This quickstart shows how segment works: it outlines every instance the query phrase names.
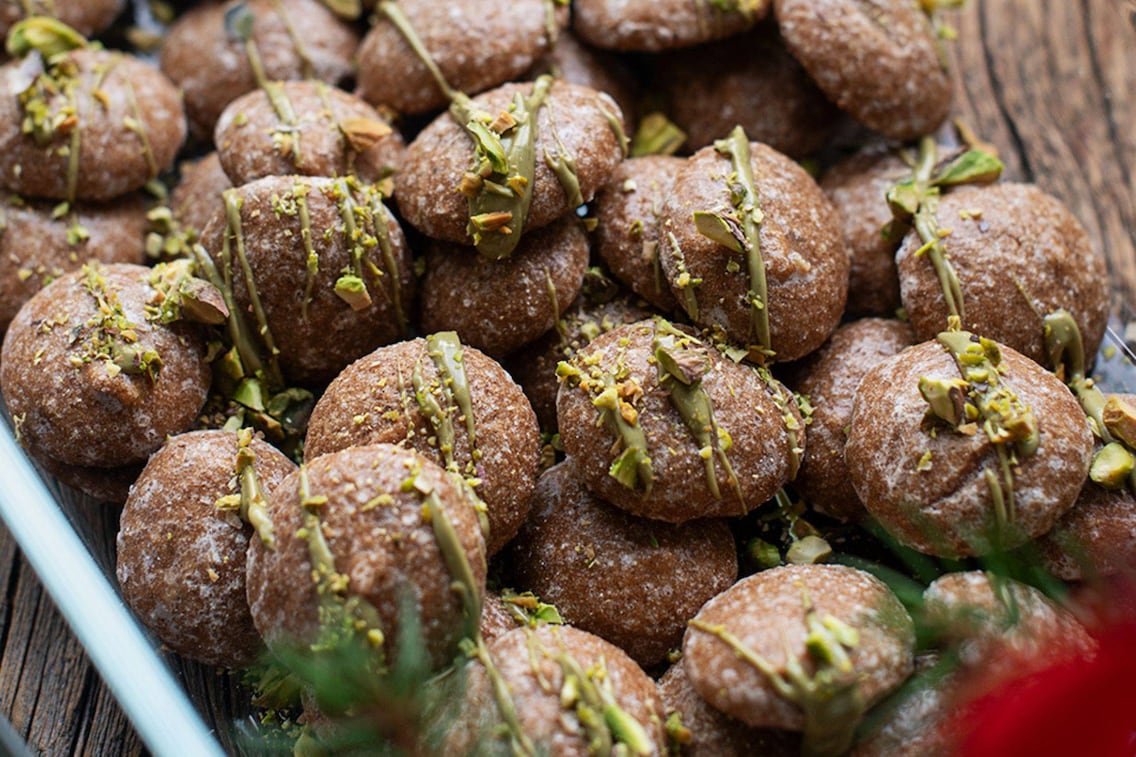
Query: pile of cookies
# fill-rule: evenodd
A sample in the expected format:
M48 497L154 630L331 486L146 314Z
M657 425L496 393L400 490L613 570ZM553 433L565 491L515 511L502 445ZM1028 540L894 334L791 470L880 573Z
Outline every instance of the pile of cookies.
M526 754L686 754L946 752L970 671L1011 673L1093 645L1073 614L1034 588L959 560L1011 554L1070 582L1122 571L1136 550L1136 405L1095 388L1088 371L1105 332L1109 293L1104 259L1067 207L1035 186L1001 182L998 157L964 129L947 128L952 76L943 63L948 30L935 2L827 0L379 0L231 0L170 11L163 37L134 32L140 55L88 41L112 23L122 3L52 2L48 16L11 13L0 115L2 389L20 443L62 481L122 510L117 572L124 599L164 645L189 659L236 670L262 659L349 661L372 699L355 700L304 681L302 747L334 750L364 720L403 749ZM955 562L927 588L906 577L902 598L857 556L856 523L881 536L874 556L903 569L879 544ZM410 672L421 685L393 708L382 683Z

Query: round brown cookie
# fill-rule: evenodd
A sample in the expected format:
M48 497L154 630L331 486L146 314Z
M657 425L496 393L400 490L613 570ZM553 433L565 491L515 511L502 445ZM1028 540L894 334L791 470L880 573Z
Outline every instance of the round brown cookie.
M344 176L352 173L365 182L377 182L396 172L405 150L404 140L377 111L360 98L318 80L281 82L272 94L289 114L285 120L277 111L278 106L264 89L257 89L245 94L228 104L219 119L213 136L224 170L234 185L241 185L269 175Z
M707 2L684 0L575 0L573 11L573 29L583 40L598 47L624 51L656 52L695 45L740 33L750 28L768 14L771 3L767 0L728 0Z
M793 395L774 379L764 380L756 369L730 360L713 347L658 318L620 327L598 336L557 373L564 378L556 403L561 441L582 480L600 497L633 514L675 523L701 518L743 515L769 499L791 478L806 437Z
M820 512L844 520L858 520L866 514L853 486L844 457L844 450L852 420L853 403L857 388L865 373L879 362L898 353L916 341L909 325L898 320L864 319L839 327L824 345L794 368L793 377L786 382L797 392L806 396L813 408L808 434L808 445L795 486L808 503Z
M514 0L504 3L494 0L451 0L441 13L436 0L400 0L397 5L449 86L455 90L474 94L520 77L554 42L559 23L549 20L549 0ZM443 108L450 100L438 86L427 66L384 12L380 11L357 52L359 94L370 103L388 105L403 113L417 114Z
M183 656L206 664L234 668L251 664L261 646L249 611L245 585L246 553L254 530L243 522L237 510L218 508L219 499L243 496L238 459L238 433L213 429L175 436L151 457L131 491L122 514L117 539L117 576L123 599L163 644ZM294 463L266 442L250 438L246 449L253 454L251 472L260 491L266 494L296 468Z
M28 301L12 321L5 336L0 367L0 385L18 437L30 453L77 466L115 467L143 461L170 436L191 428L206 398L210 380L203 338L189 325L177 322L166 325L148 320L148 308L156 293L150 284L151 270L134 264L90 264L51 283Z
M819 185L835 207L843 225L843 236L850 259L849 291L846 313L854 317L869 315L892 316L901 305L898 274L895 258L901 239L891 239L882 232L893 217L886 201L886 192L898 181L911 175L911 168L887 145L876 145L864 149L836 164L823 175Z
M486 505L489 524L488 554L496 554L515 534L529 511L530 497L537 480L540 454L540 438L535 416L521 390L497 363L474 348L461 347L461 357L450 360L461 371L446 369L451 379L455 373L463 373L473 417L474 439L469 436L470 421L461 408L461 394L450 380L442 382L434 355L454 343L438 334L426 340L417 339L384 347L348 366L330 385L312 411L304 451L307 459L352 446L382 442L404 444L446 466L449 461L432 418L437 418L446 436L452 428L453 444L452 458L455 470L480 480L475 489ZM415 380L426 389L417 397Z
M225 193L237 207L228 213L224 201L215 207L214 216L202 233L202 244L221 271L231 267L233 300L254 329L265 326L278 351L277 360L285 378L304 384L317 384L331 380L347 364L380 346L400 338L406 332L415 281L411 254L400 227L376 187L348 178L273 176L255 181ZM249 278L265 317L262 324L251 301ZM249 269L242 276L242 253Z
M353 73L352 58L358 42L357 34L318 0L230 0L223 3L205 3L192 8L175 22L167 34L161 50L161 69L182 89L191 130L198 137L209 138L219 117L228 103L258 86L239 27L246 12L252 15L252 40L268 81L312 78L338 85Z
M576 352L597 336L621 325L640 321L652 315L643 302L612 292L589 292L589 279L585 278L584 292L561 318L556 329L525 349L511 356L507 363L509 372L521 386L533 406L542 429L551 433L557 428L556 402L559 385L556 372L558 362L572 359Z
M174 216L185 229L198 236L212 218L222 204L222 195L224 191L234 187L222 167L217 151L212 151L197 161L182 163L180 167L180 179L171 192L170 207Z
M57 216L57 205L51 202L26 199L0 191L0 217L3 225L0 231L0 331L4 330L24 302L51 281L91 260L107 263L144 263L146 258L144 240L148 226L146 203L140 196L129 196L105 205L79 203L62 216Z
M1095 644L1079 621L1069 612L1032 587L1004 577L993 576L980 570L947 574L933 581L923 594L925 624L937 633L942 643L956 646L959 661L965 669L979 670L991 678L1021 675L1023 665L1036 669L1070 654L1082 654L1092 650Z
M899 686L912 672L915 637L913 622L891 589L870 574L844 566L818 564L781 566L749 576L706 604L686 632L682 662L691 685L711 706L753 727L805 730L808 694L789 678L790 658L810 680L822 670L832 675L834 685L847 685L861 701L865 710ZM850 669L818 661L809 650L816 645L848 661ZM773 674L789 684L804 705L798 705L780 694L771 680ZM764 661L770 674L765 673L735 652L735 644ZM855 719L845 726L853 727L858 714L851 710L841 714ZM732 643L718 634L720 630L732 636ZM811 734L805 733L806 749Z
M549 162L559 155L571 156L575 162L575 173L583 201L590 201L599 187L603 185L623 157L619 130L613 125L622 123L620 111L609 96L586 87L556 80L538 113L534 152L536 157L532 185L532 199L523 231L531 231L559 219L574 208ZM399 208L403 218L429 237L462 244L473 244L466 228L469 222L469 200L458 188L474 157L474 144L465 127L445 112L428 125L409 146L402 167L394 179ZM472 99L474 109L496 114L509 108L516 95L530 96L534 85L530 83L510 83Z
M320 632L321 617L339 614L345 601L355 599L367 604L357 617L363 619L369 633L376 621L389 661L408 620L401 616L408 593L418 614L416 626L435 669L453 660L463 633L463 602L453 583L463 580L448 567L458 561L467 562L474 585L466 588L480 597L486 577L485 548L472 498L462 485L432 461L414 451L383 444L354 447L317 458L282 481L269 495L268 514L273 522L275 549L251 539L247 575L248 597L255 626L269 646L314 640ZM334 566L313 566L309 541L321 533ZM437 535L434 519L447 520L454 533L454 555ZM320 506L304 506L309 497L327 498Z
M634 131L641 88L633 72L623 59L606 51L587 46L570 30L561 30L554 46L536 61L524 78L534 79L543 74L550 74L569 83L586 86L609 95L620 107L629 133Z
M1083 410L1058 378L1012 349L1002 346L998 380L1036 420L1039 443L1033 455L1019 454L1013 469L1013 512L1000 519L990 476L1006 500L998 452L983 429L980 417L973 436L927 419L930 406L920 392L920 379L935 381L963 380L955 358L937 341L921 343L875 365L864 376L857 390L845 458L856 491L872 516L899 541L918 550L940 556L968 556L987 552L997 544L1008 550L1050 530L1072 506L1088 472L1093 442ZM996 395L990 401L1002 405Z
M956 717L961 698L967 694L959 675L952 669L943 665L939 653L927 653L915 656L915 675L904 687L872 711L864 728L860 729L856 745L850 754L854 757L949 757L958 753Z
M545 227L527 234L510 257L493 261L467 247L433 240L426 248L425 273L421 285L420 327L426 333L455 330L464 342L498 358L540 337L556 325L562 309L577 298L588 265L589 255L588 239L577 217L570 215Z
M766 302L772 346L778 361L796 360L819 347L838 324L846 301L849 261L842 242L836 212L810 176L794 162L763 144L750 142L748 148L761 220L758 233L767 286ZM751 279L746 254L738 253L700 233L692 214L705 211L727 219L736 216L727 179L734 173L732 157L708 146L693 155L678 175L663 209L660 233L660 262L677 300L694 322L707 326L722 326L731 340L746 345L756 343L752 329Z
M502 635L486 647L503 687L495 684L482 662L471 664L456 718L449 722L444 752L456 754L512 754L509 736L528 739L532 753L584 757L597 734L611 741L620 742L631 727L615 728L612 723L626 719L637 725L644 742L640 754L662 755L666 752L661 706L654 681L619 648L590 633L567 626L543 625L532 628L519 628ZM498 697L505 697L515 713L519 733L505 726ZM596 710L604 709L605 717L595 718ZM605 702L597 707L592 695Z
M124 53L85 47L62 55L42 70L30 74L23 66L28 61L13 61L0 68L0 87L11 95L0 99L0 182L14 192L52 199L108 200L132 192L171 167L185 137L185 120L181 99L175 86L153 66Z
M724 137L737 125L741 125L752 140L761 142L786 155L797 158L809 155L826 145L838 121L838 112L786 50L773 27L762 25L758 30L723 42L704 45L662 59L658 78L669 102L668 115L688 135L683 149L694 151Z
M597 192L595 204L596 229L595 234L596 251L617 278L637 294L662 311L675 311L678 305L662 272L659 256L659 218L663 204L670 193L676 176L685 163L683 158L665 156L645 156L626 160L619 164L606 184Z
M1063 516L1052 530L1037 541L1047 570L1062 580L1072 581L1127 572L1136 562L1136 498L1129 489L1108 490L1087 479L1072 509Z
M0 38L6 38L13 25L30 15L55 17L87 38L97 35L109 27L126 6L126 0L33 0L29 2L22 0L8 0L0 4Z
M862 123L892 139L908 140L932 132L947 117L951 103L951 80L940 59L936 38L928 17L918 4L899 0L774 0L774 11L787 48L830 99Z
M143 468L142 462L110 468L68 465L42 455L37 461L49 475L57 479L61 483L100 503L116 506L122 506L127 499L129 491Z
M676 525L634 517L596 498L579 479L568 460L542 473L533 497L533 509L510 549L516 583L555 605L566 622L613 642L645 668L663 661L669 651L678 648L687 622L706 601L737 581L737 557L731 532L723 520L705 520Z
M949 233L943 244L960 283L964 310L963 327L1009 346L1040 363L1046 363L1043 317L1062 307L1072 315L1082 335L1085 356L1096 354L1107 324L1109 300L1108 274L1105 259L1091 244L1087 231L1062 202L1033 185L1008 183L979 187L964 187L943 196L937 214L940 227ZM948 313L939 280L929 259L913 254L923 245L914 232L908 232L897 255L903 304L919 339L928 339L944 328Z
M691 686L682 663L678 661L657 682L667 722L677 714L686 735L678 739L680 755L684 757L746 757L757 754L773 757L795 757L801 753L799 735L791 731L752 728L711 707Z

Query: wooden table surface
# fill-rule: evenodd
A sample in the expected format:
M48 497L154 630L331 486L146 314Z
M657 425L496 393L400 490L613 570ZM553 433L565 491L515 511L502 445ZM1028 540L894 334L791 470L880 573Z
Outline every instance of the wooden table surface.
M1136 0L974 0L953 18L960 39L951 46L956 82L956 114L998 148L1007 167L1007 179L1035 182L1067 203L1087 227L1096 245L1108 256L1113 279L1121 283L1127 302L1136 303L1136 114ZM21 556L9 534L0 526L0 711L35 751L50 754L136 754L144 748Z

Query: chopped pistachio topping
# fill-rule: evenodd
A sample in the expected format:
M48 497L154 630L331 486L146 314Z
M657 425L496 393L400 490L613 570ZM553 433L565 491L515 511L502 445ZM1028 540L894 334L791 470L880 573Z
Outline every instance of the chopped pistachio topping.
M468 98L463 95L452 97L450 112L454 119L465 128L474 143L474 156L462 187L469 197L469 234L481 255L495 259L511 256L519 241L531 203L534 180L538 112L546 103L553 81L550 76L541 76L534 84L528 98L517 92L504 116L476 111ZM563 182L566 172L575 180L574 167L564 162L563 153L557 164L549 163ZM570 185L564 191L571 196ZM494 125L504 130L495 132Z
M224 324L229 314L222 293L208 282L195 276L195 261L188 259L179 259L159 264L153 268L148 281L155 293L145 308L147 320L163 324L171 323L182 320L211 325Z
M1124 487L1129 480L1136 466L1136 458L1125 445L1119 442L1112 442L1105 445L1094 455L1090 469L1090 476L1091 480L1108 489L1118 489Z
M108 375L113 377L123 373L130 375L146 374L152 382L156 382L162 365L162 359L157 352L140 344L139 327L127 317L118 296L118 292L110 287L97 262L91 262L83 266L82 286L95 301L95 313L85 324L88 331L87 342L82 354L72 357L72 362L77 368L95 361L103 362Z
M692 628L714 636L730 647L736 656L757 670L780 696L801 708L805 716L803 754L822 756L845 754L851 745L855 729L866 710L857 675L849 653L859 645L859 632L830 614L821 619L806 592L803 598L807 635L805 643L806 654L815 666L815 671L810 677L798 656L787 649L784 674L722 625L712 625L697 619L691 620L689 624Z
M312 494L306 466L301 465L299 471L299 504L301 508L302 524L296 536L307 542L313 580L319 601L319 636L312 646L314 652L335 650L346 639L355 636L363 639L380 657L385 639L377 609L367 599L350 593L350 577L337 571L333 552L324 535L319 511L328 501L327 496Z
M828 542L822 537L813 534L809 534L801 538L794 540L787 551L786 558L790 564L815 564L824 562L834 553Z
M630 153L631 157L639 157L651 155L674 155L686 140L687 135L662 113L652 112L641 119L639 126L631 142Z
M6 44L7 53L15 58L21 58L34 51L38 53L49 62L73 50L88 47L87 40L78 32L57 19L49 16L31 16L16 23L9 31Z
M703 377L710 371L711 363L706 346L697 338L677 329L662 317L656 317L653 352L658 370L658 380L698 446L704 462L707 485L713 497L722 498L716 470L716 461L721 464L744 512L746 508L740 484L727 453L732 443L729 434L719 427L715 419L712 399L702 384Z
M998 458L997 471L987 469L984 474L993 499L997 538L1001 539L1007 528L1016 523L1013 471L1021 459L1033 455L1040 442L1038 423L1033 411L1001 380L1001 349L991 340L961 330L940 332L937 339L953 358L962 375L962 382L921 379L920 390L931 406L929 414L963 433L974 433L980 429L994 447Z
M642 394L642 390L634 379L620 371L616 374L610 373L597 364L585 364L582 369L569 362L561 361L557 368L558 379L570 387L577 387L591 395L593 405L599 412L601 420L617 438L618 453L608 473L628 489L649 492L653 485L654 476L645 433L638 422L638 412L634 404Z
M562 625L564 621L555 605L544 602L530 591L518 593L510 589L504 589L501 593L501 597L511 615L518 623L532 627L542 624Z
M1106 400L1101 413L1101 421L1103 425L1113 437L1124 443L1130 449L1136 448L1136 407L1126 400L1113 394Z
M587 750L589 754L606 755L651 755L654 751L653 742L642 724L623 709L616 700L612 680L602 657L586 670L562 642L557 649L548 649L531 629L527 630L534 674L544 689L551 693L551 685L539 671L538 655L555 663L561 671L560 702L562 709L572 712L588 743Z
M702 278L692 276L686 268L685 254L673 232L667 231L667 238L670 245L672 258L677 274L673 283L680 289L680 301L683 308L693 320L698 321L700 309L695 289L703 283Z
M275 549L275 540L273 523L268 512L268 503L259 484L255 469L255 454L251 448L252 434L251 429L243 429L238 432L238 449L236 459L236 471L240 486L239 505L239 516L253 527L263 544L271 550Z

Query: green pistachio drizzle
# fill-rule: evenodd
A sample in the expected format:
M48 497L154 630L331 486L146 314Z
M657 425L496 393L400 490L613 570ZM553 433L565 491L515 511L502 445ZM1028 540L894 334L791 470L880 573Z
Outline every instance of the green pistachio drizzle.
M301 133L298 128L299 119L291 101L280 82L270 81L264 69L260 52L253 35L255 17L245 2L230 7L225 14L225 28L228 33L243 43L246 56L258 87L264 92L279 122L272 132L273 142L284 155L291 155L294 165L298 166L301 159ZM276 1L275 8L285 27L301 60L304 76L309 79L312 75L312 67L289 20L280 3Z
M465 174L458 190L468 197L470 222L467 231L481 254L492 259L508 257L517 247L531 205L535 170L535 150L538 137L537 119L540 108L545 105L553 82L552 77L546 75L537 79L527 97L517 92L508 110L496 117L490 114L474 112L471 101L463 96L454 100L450 109L452 117L464 126L474 143L474 156L469 170ZM547 162L561 181L566 195L572 198L572 184L564 185L564 179L570 176L578 194L579 190L574 171L574 161L569 155L570 165L561 154L555 162L547 155Z
M333 650L347 638L357 635L365 639L372 649L381 650L385 640L380 617L376 608L364 598L349 592L350 576L337 571L334 556L323 532L319 512L329 499L324 495L315 495L311 493L306 466L301 465L299 472L299 489L302 524L296 535L307 543L313 578L319 601L319 638L311 646L315 652Z
M233 265L234 253L249 296L252 311L258 326L257 332L264 345L267 357L265 362L259 356L251 363L245 364L256 373L262 367L272 386L284 387L284 383L279 364L279 350L272 335L253 272L247 256L242 227L241 209L244 202L237 188L224 190L222 195L226 221L226 226L221 253L222 271L224 286L220 289L232 298L234 272ZM237 311L234 302L226 302L231 314ZM242 359L247 356L242 352Z
M26 88L16 94L22 113L21 132L32 137L38 147L46 148L60 137L67 138L67 144L56 147L56 155L67 156L66 201L72 205L76 198L81 150L81 112L79 94L82 83L79 68L70 54L73 50L89 47L87 41L77 32L56 19L33 15L16 24L9 32L6 50L16 58L36 56L42 65ZM53 111L50 101L62 95L63 104ZM96 84L91 95L97 99L101 91ZM112 57L107 70L117 62L118 57Z
M972 435L981 430L993 446L997 456L997 470L986 469L984 473L993 501L997 540L1002 541L1016 521L1014 489L1014 469L1020 461L1033 455L1040 444L1039 424L1033 412L1001 379L1001 350L994 341L963 331L943 331L936 338L954 360L962 376L962 381L922 378L919 390L930 406L928 419L942 421L961 433Z
M476 462L482 456L476 445L476 424L472 406L472 397L464 364L464 351L456 332L440 332L426 338L426 351L434 365L439 380L428 383L419 363L411 376L415 397L420 410L430 422L437 436L438 447L448 470L468 476L476 476ZM470 451L470 458L462 471L455 457L455 434L453 422L455 414L465 423Z
M773 357L768 308L768 290L765 266L761 252L760 227L764 219L753 171L749 139L739 125L725 139L714 142L718 154L729 156L733 170L726 178L732 211L724 213L700 211L694 213L694 221L699 232L704 236L734 252L745 254L749 285L746 298L750 305L750 335L753 342L750 348L751 356L760 363Z
M859 632L830 614L821 619L806 592L803 598L806 625L808 632L805 642L806 652L816 670L810 677L798 656L787 647L784 674L779 671L723 625L711 625L695 618L688 623L692 628L716 637L730 648L736 656L762 674L779 695L802 709L805 716L804 740L801 754L822 757L843 754L850 748L856 727L866 711L866 705L859 687L859 679L848 654L859 645Z
M382 201L381 191L373 185L363 185L354 176L335 179L332 194L338 206L344 237L349 247L351 262L342 272L335 286L335 293L355 310L363 310L371 306L373 300L366 284L367 277L382 278L391 277L389 293L382 289L393 307L400 330L404 333L408 330L407 316L401 299L400 284L401 277L388 226L389 213ZM371 253L376 247L381 252L386 272L373 262Z
M712 366L703 344L694 337L679 330L661 317L656 317L653 351L658 371L658 381L700 448L700 455L704 462L708 488L715 498L721 499L715 460L719 461L725 470L729 484L744 507L744 500L738 479L727 454L732 444L731 436L718 425L714 417L713 402L701 382Z
M276 546L273 523L268 512L268 503L260 486L255 469L256 456L251 447L252 435L251 429L241 429L237 434L236 473L240 489L239 495L228 495L218 499L215 506L221 510L235 510L241 519L252 526L263 544L269 549L274 551Z
M966 184L984 184L997 180L1003 169L1002 163L992 154L981 149L970 149L953 158L940 161L937 145L933 137L928 136L921 140L912 176L897 183L888 190L886 198L894 219L884 230L885 235L891 237L913 226L924 244L914 253L917 258L925 256L930 260L940 284L951 323L956 323L960 326L966 318L960 282L942 240L950 233L940 228L937 212L943 188Z
M681 292L681 299L683 308L694 321L698 321L700 309L695 289L702 284L702 277L692 277L685 265L685 254L673 232L668 231L667 236L677 275L675 279L675 284Z
M549 104L553 77L546 75L537 78L528 97L517 93L508 108L496 115L478 111L469 97L451 87L409 20L395 2L385 0L379 3L379 10L395 27L428 71L436 84L450 102L449 113L467 132L474 144L473 158L457 189L469 199L467 232L479 253L491 259L501 259L511 255L519 243L531 204L535 178L535 160L538 131L537 119L540 109ZM545 150L544 161L557 178L570 204L574 207L584 204L575 159L560 140L553 123L553 134L557 149L555 154ZM615 134L623 152L627 153L627 138L617 117L600 104L599 108ZM549 0L550 39L555 37L555 21L551 5L564 0Z
M561 685L558 694L562 709L574 714L577 722L587 741L587 754L604 756L625 755L647 756L653 753L654 746L645 728L618 704L607 668L603 657L586 670L561 641L560 649L548 649L530 627L526 627L531 664L535 678L546 693L554 693L551 682L541 674L538 656L553 662L561 671Z

